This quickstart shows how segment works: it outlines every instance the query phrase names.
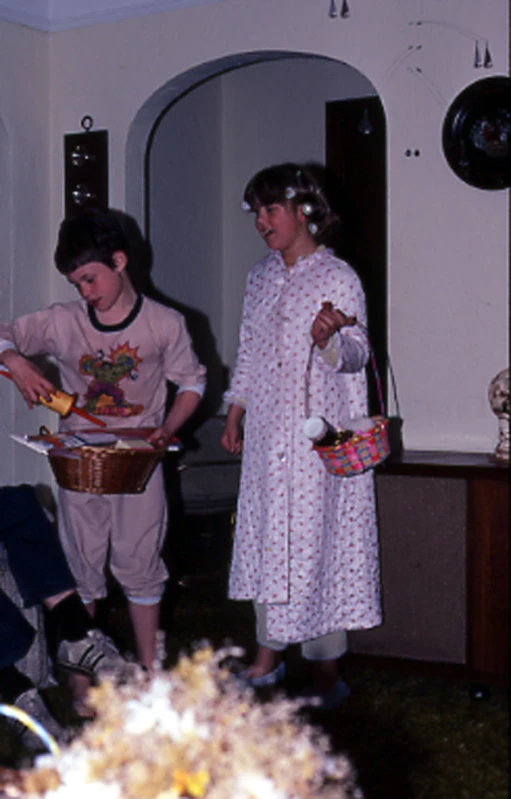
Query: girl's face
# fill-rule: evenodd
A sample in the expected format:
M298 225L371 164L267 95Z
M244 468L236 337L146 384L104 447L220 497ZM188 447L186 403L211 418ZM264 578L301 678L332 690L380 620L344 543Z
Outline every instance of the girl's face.
M258 232L270 248L281 252L287 265L291 265L295 263L298 257L309 254L316 249L316 242L309 232L307 225L307 220L300 207L296 208L291 202L257 206L255 210L256 217L255 224Z

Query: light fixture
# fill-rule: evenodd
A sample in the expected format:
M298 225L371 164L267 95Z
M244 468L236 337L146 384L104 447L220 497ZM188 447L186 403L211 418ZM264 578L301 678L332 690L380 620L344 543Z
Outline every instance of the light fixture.
M340 13L341 18L348 18L350 15L350 11L347 0L342 0L341 12Z
M483 63L483 60L481 56L478 39L475 42L474 63L474 68L478 68L482 67Z
M490 53L488 41L486 41L485 47L485 51L483 64L485 68L489 68L493 67L493 61Z
M338 9L336 0L330 0L328 15L332 19L338 16L343 19L349 18L351 14L348 2L348 0L341 0L339 11Z
M108 132L104 130L92 131L93 121L91 116L85 115L81 121L82 133L66 134L64 138L65 194L65 215L69 216L84 208L93 207L106 209L108 205Z
M370 121L367 106L363 112L362 117L357 127L358 132L364 135L369 135L373 133L373 127Z

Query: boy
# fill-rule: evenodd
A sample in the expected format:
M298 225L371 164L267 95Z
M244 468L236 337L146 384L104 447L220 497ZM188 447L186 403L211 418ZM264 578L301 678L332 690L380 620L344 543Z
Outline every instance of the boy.
M182 315L137 293L127 273L128 243L114 212L89 210L61 222L55 257L56 268L75 286L83 299L22 316L10 324L0 325L0 362L7 367L29 407L49 397L55 386L25 357L40 354L53 355L59 366L63 390L79 396L76 403L114 427L155 427L148 441L163 447L197 408L204 389L205 371L194 354ZM105 565L108 557L111 571L126 593L139 662L149 670L154 666L160 602L168 574L160 555L166 528L166 508L161 464L154 472L144 492L137 495L94 495L58 489L58 522L61 541L82 598L94 616L95 601L106 596ZM176 397L166 417L165 410L167 379L178 386ZM61 423L61 430L84 428L80 418L72 415Z

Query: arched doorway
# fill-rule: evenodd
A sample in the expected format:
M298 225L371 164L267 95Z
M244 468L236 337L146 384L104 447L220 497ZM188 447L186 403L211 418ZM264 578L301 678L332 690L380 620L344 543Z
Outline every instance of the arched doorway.
M127 209L137 220L152 249L151 286L159 300L170 302L185 314L199 354L209 368L210 412L217 412L228 369L234 361L242 296L247 270L264 252L264 246L253 232L252 223L239 209L243 185L253 172L266 165L284 160L325 162L326 104L368 97L379 102L372 84L352 66L320 56L291 53L261 52L228 57L199 66L174 78L144 103L130 129L127 146ZM386 306L386 297L380 291L378 302ZM386 251L381 253L380 265L386 261Z

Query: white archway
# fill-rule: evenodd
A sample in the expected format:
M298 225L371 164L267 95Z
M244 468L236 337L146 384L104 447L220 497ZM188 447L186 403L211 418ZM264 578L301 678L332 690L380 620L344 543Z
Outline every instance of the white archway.
M233 365L246 271L266 250L252 231L252 222L239 211L243 182L255 171L271 162L286 160L324 160L325 101L376 95L373 85L353 67L335 59L300 53L261 52L223 58L194 68L174 78L152 95L138 112L129 131L126 157L127 211L138 223L153 250L152 295L184 312L199 352L209 338L205 362L209 367L211 382L219 385L224 369Z
M126 209L138 222L144 232L146 227L146 188L145 184L146 160L149 145L159 120L172 104L194 88L227 72L251 65L265 62L309 58L341 64L345 62L313 53L278 51L256 51L256 52L231 55L198 65L172 78L151 95L137 113L129 129L126 145ZM347 65L354 73L361 74L353 67Z

